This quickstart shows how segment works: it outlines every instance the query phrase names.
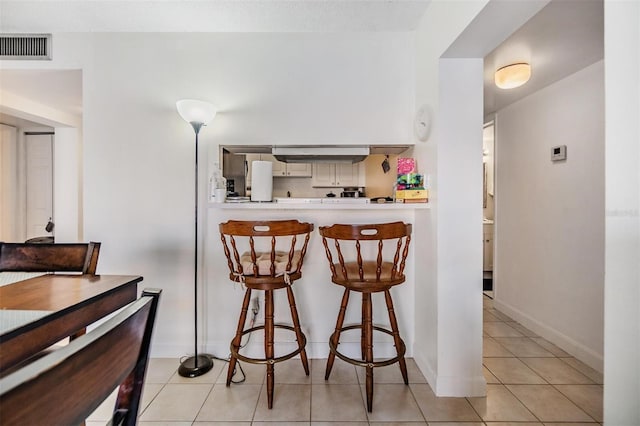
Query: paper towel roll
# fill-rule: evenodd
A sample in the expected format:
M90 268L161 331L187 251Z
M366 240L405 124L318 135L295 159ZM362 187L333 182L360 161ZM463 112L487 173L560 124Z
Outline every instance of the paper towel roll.
M273 184L272 169L273 163L270 161L253 161L251 172L252 177L251 182L251 201L257 201L270 202L272 199L272 190Z

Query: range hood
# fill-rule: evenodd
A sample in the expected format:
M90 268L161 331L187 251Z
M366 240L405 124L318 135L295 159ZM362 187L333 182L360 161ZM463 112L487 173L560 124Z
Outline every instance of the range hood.
M272 147L272 155L279 161L287 163L303 163L316 162L335 163L339 162L348 163L356 163L364 160L370 153L369 146L322 145L324 146L300 146Z

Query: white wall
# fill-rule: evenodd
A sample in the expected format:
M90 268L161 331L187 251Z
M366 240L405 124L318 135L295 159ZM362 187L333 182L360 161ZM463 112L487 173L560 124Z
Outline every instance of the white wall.
M604 223L604 64L600 61L496 113L496 153L495 292L494 306L601 372L603 351ZM551 147L567 145L567 161L555 162L550 161Z
M605 354L604 419L606 425L640 425L640 319L640 90L640 2L605 1L605 43L606 165L606 198L605 221L606 225L605 296Z
M81 133L79 129L68 127L56 127L54 141L54 186L53 191L54 197L53 216L55 224L55 242L74 242L83 241L82 216L82 164Z
M83 192L84 240L103 241L99 272L144 275L142 286L164 288L152 350L152 356L181 356L193 350L193 201L194 131L175 112L175 100L192 97L211 101L220 108L216 119L201 132L201 221L206 222L205 208L207 161L217 160L218 144L389 143L406 143L409 139L415 81L413 36L409 33L253 34L95 34L54 34L55 53L53 62L25 65L56 69L77 68L83 69ZM7 67L25 67L18 63L3 63ZM235 318L237 306L228 309Z

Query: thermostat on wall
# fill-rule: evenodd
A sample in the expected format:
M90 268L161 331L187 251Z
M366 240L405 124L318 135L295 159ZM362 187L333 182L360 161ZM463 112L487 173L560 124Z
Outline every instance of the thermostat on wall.
M551 160L555 162L556 161L566 160L566 145L562 145L560 146L552 147L551 152Z

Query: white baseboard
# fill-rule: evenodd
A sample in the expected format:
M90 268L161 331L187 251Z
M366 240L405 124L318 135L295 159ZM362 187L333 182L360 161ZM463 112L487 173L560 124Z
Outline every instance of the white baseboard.
M435 385L437 382L436 377L436 373L433 367L424 356L420 353L416 353L414 360L416 364L420 370L435 394Z
M442 397L446 396L459 397L487 396L487 383L483 375L475 377L450 377L438 376L434 368L426 359L416 352L414 359L418 367L436 396Z
M493 299L493 304L494 308L510 317L519 323L560 348L597 371L603 372L603 355L596 352L552 327L532 317L518 309L497 299Z
M486 381L483 375L475 377L450 377L438 376L436 372L429 362L419 354L415 355L414 359L418 367L421 371L436 396L441 397L482 397L486 396Z
M467 378L458 376L454 377L450 377L440 376L438 377L434 392L439 397L482 397L486 396L486 381L483 375L480 376Z

